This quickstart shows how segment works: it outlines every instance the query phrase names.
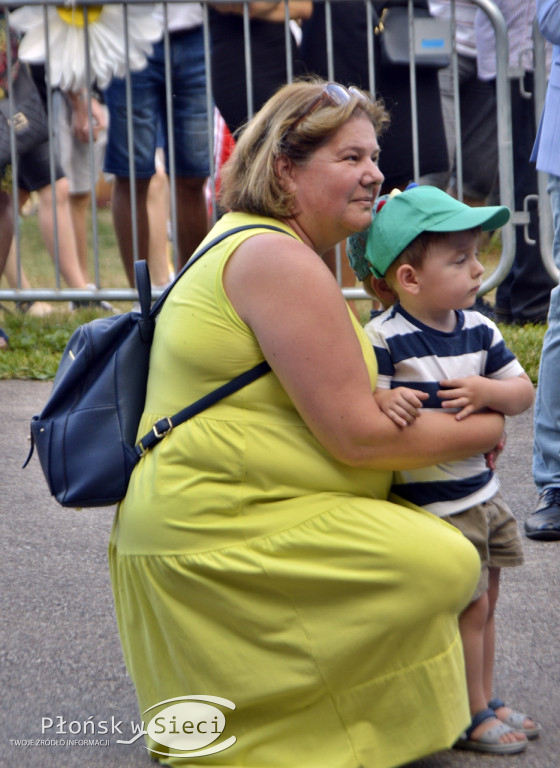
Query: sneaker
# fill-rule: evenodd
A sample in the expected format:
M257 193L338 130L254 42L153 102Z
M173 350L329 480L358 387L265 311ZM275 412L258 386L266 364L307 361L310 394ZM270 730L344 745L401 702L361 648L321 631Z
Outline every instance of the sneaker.
M94 309L101 309L106 312L112 314L120 314L121 312L108 302L100 300L77 300L75 301L69 301L69 307L70 311L75 311L79 309L91 308Z
M103 300L78 300L76 301L69 301L69 308L71 312L81 308L97 308L102 310L111 314L120 314L120 311L108 302ZM97 289L94 284L87 284L88 290L96 291Z

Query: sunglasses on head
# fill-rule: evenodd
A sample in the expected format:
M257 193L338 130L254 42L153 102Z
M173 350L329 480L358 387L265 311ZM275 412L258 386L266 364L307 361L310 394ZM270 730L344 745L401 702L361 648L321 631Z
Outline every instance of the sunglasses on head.
M353 86L347 88L340 84L333 82L328 82L324 87L319 95L310 105L290 126L286 133L293 131L302 121L308 117L320 107L328 105L337 106L341 106L350 102L353 97L357 97L364 102L370 101L360 90Z

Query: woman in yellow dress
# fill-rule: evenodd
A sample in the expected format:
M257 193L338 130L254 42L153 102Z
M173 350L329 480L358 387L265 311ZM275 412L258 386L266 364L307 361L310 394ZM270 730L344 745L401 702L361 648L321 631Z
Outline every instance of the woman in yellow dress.
M458 423L446 413L426 414L401 430L374 405L376 366L373 350L321 256L352 233L367 228L381 181L377 135L388 119L383 107L360 91L317 80L286 85L268 101L243 131L222 179L223 216L207 239L246 223L257 227L229 236L203 256L175 286L160 315L152 348L147 397L140 433L144 434L158 418L171 414L266 358L273 371L176 429L139 461L116 518L110 546L110 565L119 629L127 666L135 684L151 757L169 766L243 766L259 768L389 768L450 746L470 720L456 617L470 599L480 569L474 548L453 528L429 514L388 500L392 469L424 466L493 449L502 434L503 418L495 413L478 414ZM277 225L281 233L257 228L261 225Z

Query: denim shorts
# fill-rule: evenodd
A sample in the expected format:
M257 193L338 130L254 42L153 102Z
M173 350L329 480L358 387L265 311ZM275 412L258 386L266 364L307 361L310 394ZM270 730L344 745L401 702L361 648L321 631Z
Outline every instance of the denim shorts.
M191 178L204 178L210 175L209 132L207 113L203 28L195 28L171 33L169 37L171 62L174 153L175 172L179 176ZM138 179L150 178L155 172L155 152L158 141L158 126L163 139L166 167L169 174L169 156L166 102L164 44L163 40L156 44L145 68L131 73L132 119L134 146L135 174ZM130 176L127 126L126 87L124 79L114 78L104 93L110 116L108 137L103 171L126 178Z

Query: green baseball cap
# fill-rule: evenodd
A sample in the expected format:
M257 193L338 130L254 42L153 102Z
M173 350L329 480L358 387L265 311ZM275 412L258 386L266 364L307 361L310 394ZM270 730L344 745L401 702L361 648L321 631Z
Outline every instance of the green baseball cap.
M371 266L371 270L376 277L384 277L389 267L408 245L419 235L424 232L455 232L480 227L485 231L500 228L510 219L510 209L504 206L471 207L457 200L436 187L424 185L411 187L402 192L389 196L385 202L381 201L368 232L365 253L365 257Z

